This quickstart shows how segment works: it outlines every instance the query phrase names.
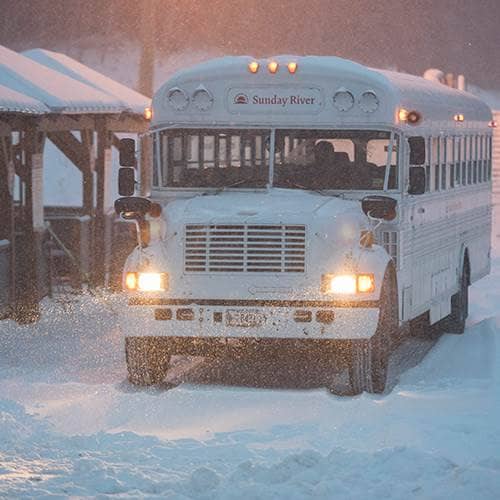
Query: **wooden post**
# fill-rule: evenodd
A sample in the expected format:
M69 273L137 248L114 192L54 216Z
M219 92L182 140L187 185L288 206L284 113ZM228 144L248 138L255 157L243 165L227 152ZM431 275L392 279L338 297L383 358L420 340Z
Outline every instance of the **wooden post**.
M39 316L39 301L42 295L41 270L43 263L42 258L43 254L42 247L44 232L43 197L43 149L45 136L37 130L36 121L25 119L24 124L24 129L22 133L21 146L25 160L24 168L25 203L15 228L18 241L16 241L16 283L15 316L20 323L29 323L37 320Z
M81 133L82 144L87 153L85 157L86 168L82 169L83 194L83 198L82 202L85 214L91 216L93 215L94 201L94 175L95 165L94 142L94 130L82 130Z
M97 176L95 221L94 230L94 263L93 267L94 271L92 280L94 286L103 286L105 282L106 264L105 266L106 252L106 214L111 202L107 194L109 187L111 168L111 155L112 135L107 128L105 117L97 117L97 156L95 166Z
M13 303L13 299L15 295L14 265L15 249L15 243L13 211L13 169L11 147L11 135L10 128L6 127L5 130L0 130L0 212L5 223L0 225L0 240L9 240L9 255L2 258L2 264L0 282L0 287L6 287L0 291L0 297L4 297L0 302L0 319L11 314Z

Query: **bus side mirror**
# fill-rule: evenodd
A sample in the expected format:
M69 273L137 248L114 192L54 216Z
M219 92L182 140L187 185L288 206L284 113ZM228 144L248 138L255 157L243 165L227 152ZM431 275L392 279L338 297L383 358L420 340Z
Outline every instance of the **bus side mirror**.
M426 181L426 173L424 167L416 166L418 167L410 167L409 172L409 181L408 194L415 195L419 195L425 193Z
M389 197L376 195L364 197L361 202L363 211L368 217L390 221L396 217L397 200Z
M115 212L119 215L128 220L143 220L146 215L150 210L152 205L151 201L145 198L130 196L126 196L117 199L114 204Z
M425 139L422 137L409 137L408 140L410 148L410 162L409 160L410 165L425 165L425 158L426 154L425 147Z
M135 172L134 168L126 167L122 167L119 169L118 180L118 190L120 196L133 196L135 189Z
M120 166L125 167L136 167L135 144L135 140L130 138L126 138L119 141L119 162Z

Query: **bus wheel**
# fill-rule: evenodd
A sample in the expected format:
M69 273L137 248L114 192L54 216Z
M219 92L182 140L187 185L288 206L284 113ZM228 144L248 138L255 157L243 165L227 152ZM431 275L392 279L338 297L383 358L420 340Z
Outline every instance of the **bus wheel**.
M129 337L125 339L125 348L128 377L129 382L135 385L148 386L162 382L165 377L168 370L170 359L166 344L162 338L148 337Z
M394 270L390 267L386 272L381 292L379 321L374 336L367 340L353 340L351 348L351 361L349 365L349 376L353 394L358 394L364 391L371 393L383 393L386 386L389 359L393 342L398 331L398 299L396 279Z
M451 297L451 314L443 321L443 331L450 333L463 334L465 329L465 323L468 316L469 294L469 281L470 277L469 272L468 262L464 261L460 284L460 291Z

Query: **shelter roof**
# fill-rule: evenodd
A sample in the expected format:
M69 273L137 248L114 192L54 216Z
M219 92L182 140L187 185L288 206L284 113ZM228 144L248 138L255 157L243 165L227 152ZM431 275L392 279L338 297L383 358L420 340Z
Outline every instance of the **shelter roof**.
M31 97L4 86L0 85L0 112L31 114L42 114L51 111L43 103Z
M0 84L43 103L47 106L52 113L77 114L95 113L100 114L113 114L132 111L122 100L57 71L51 69L25 56L0 45Z
M150 99L143 95L86 66L78 61L64 54L38 48L26 51L21 54L42 65L87 85L123 102L124 105L133 112L142 115L146 107L150 105Z

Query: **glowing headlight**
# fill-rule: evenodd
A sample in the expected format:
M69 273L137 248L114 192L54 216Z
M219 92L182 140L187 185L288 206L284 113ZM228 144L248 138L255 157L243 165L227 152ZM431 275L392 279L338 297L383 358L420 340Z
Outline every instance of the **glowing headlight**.
M150 272L146 273L141 272L137 273L126 273L125 284L127 289L147 292L162 291L166 290L168 283L168 275L165 273L156 273Z
M322 277L322 289L323 293L346 295L353 295L357 293L369 293L375 290L374 274L353 274L337 275L327 274Z
M330 277L329 290L330 293L341 294L356 294L356 275L338 275Z

